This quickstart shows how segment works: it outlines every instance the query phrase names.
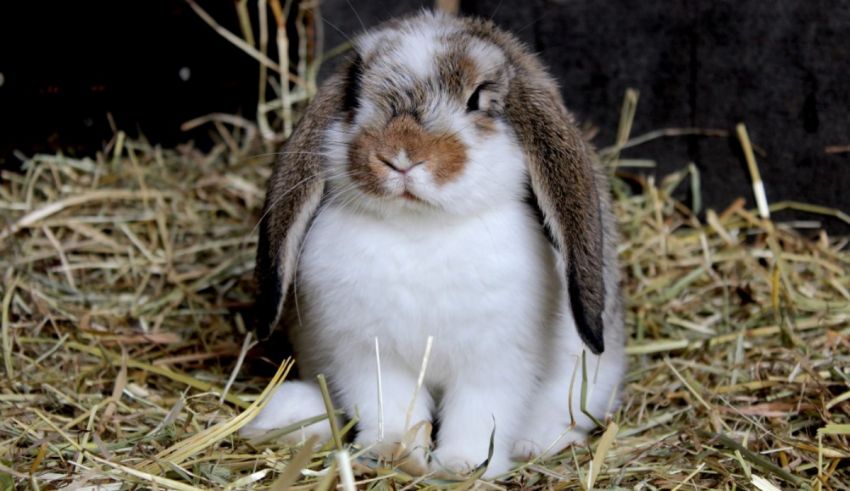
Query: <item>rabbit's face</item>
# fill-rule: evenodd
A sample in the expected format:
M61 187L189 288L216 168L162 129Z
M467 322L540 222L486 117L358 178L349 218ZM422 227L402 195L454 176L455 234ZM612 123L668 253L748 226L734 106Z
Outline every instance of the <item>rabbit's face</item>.
M523 154L503 113L504 102L513 72L501 50L484 40L474 37L436 17L424 16L363 36L356 44L357 55L348 73L344 109L325 135L326 170L332 200L381 212L440 210L455 214L469 214L508 201L522 199L526 184Z

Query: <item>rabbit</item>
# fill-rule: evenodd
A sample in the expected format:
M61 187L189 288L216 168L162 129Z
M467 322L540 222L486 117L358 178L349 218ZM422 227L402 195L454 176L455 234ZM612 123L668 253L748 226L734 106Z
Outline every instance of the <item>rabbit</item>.
M256 270L259 285L258 326L267 331L286 324L303 381L287 382L242 433L255 436L326 412L314 378L325 373L335 405L357 419L355 443L377 458L401 462L409 472L461 476L486 466L483 477L492 478L509 471L516 461L554 454L579 441L616 409L626 363L616 247L617 239L606 174L565 108L555 82L542 65L515 37L486 20L423 11L410 17L390 21L357 37L351 58L322 87L286 144L270 179L260 230ZM326 420L291 434L292 443L310 434L331 438ZM580 403L584 379L587 400L583 411ZM429 356L424 357L429 338L433 339ZM431 427L437 428L433 446Z

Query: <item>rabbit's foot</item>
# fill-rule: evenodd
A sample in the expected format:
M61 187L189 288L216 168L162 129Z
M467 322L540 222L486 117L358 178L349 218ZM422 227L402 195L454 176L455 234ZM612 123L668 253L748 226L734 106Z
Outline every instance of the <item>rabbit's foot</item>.
M587 431L566 423L561 425L556 424L540 425L525 437L518 438L514 444L512 454L513 458L518 461L523 462L539 457L547 458L558 453L574 443L584 441L587 436Z
M438 477L453 479L463 478L468 476L485 463L487 456L478 454L474 452L465 452L461 449L455 448L438 448L431 454L430 470ZM508 471L512 466L512 462L504 452L495 452L491 458L483 475L484 478L492 478Z

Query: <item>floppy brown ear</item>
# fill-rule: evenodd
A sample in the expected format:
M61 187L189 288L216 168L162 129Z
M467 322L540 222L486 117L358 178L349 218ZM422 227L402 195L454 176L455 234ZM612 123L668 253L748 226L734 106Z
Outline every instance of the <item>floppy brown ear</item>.
M604 350L602 313L605 305L605 293L603 269L603 245L600 200L591 152L563 105L555 84L548 81L538 82L519 76L513 80L506 102L506 113L526 154L531 186L546 229L550 239L564 260L564 272L570 303L580 336L593 353L598 354Z
M307 231L323 197L325 185L322 169L321 145L324 131L343 107L346 88L345 75L339 75L330 79L322 87L283 148L269 181L260 226L255 275L259 290L256 306L255 328L259 337L265 338L272 332L279 322L290 288L295 280L298 256Z

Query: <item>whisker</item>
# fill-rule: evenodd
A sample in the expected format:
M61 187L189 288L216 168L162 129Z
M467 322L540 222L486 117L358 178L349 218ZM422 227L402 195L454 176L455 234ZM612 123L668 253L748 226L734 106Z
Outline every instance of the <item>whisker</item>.
M492 20L498 12L501 6L502 6L503 0L499 0L499 1L495 8L490 15L489 18Z
M529 23L524 26L518 30L514 31L514 34L517 35L523 32L530 27L535 25L538 22L544 18L546 14L542 14Z
M329 158L330 154L323 152L301 151L280 151L278 152L270 152L252 155L244 157L245 160L250 161L256 160L268 157L278 157L286 155L302 155L315 156L323 158Z
M363 31L366 31L367 29L361 18L359 14L353 5L350 0L346 0L346 2L354 14L360 24Z
M283 198L300 186L311 180L316 179L319 175L311 175L295 184L295 185L280 196L274 198L274 202L270 203L249 233L245 236L244 240L256 233L256 232L260 225L266 217Z
M454 131L442 134L437 137L437 141L443 141L450 138L456 137L464 131L476 123L473 121Z
M318 173L306 177L294 185L284 193L275 197L273 202L269 204L265 211L251 230L245 237L244 240L246 240L255 233L262 222L271 211L276 206L285 198L296 189L312 180L322 177L329 179L346 177L350 177L354 173L351 171L329 172L323 170Z
M322 20L323 22L332 28L336 31L342 36L350 43L354 46L354 42L352 38L343 31L337 26L331 22L329 21L323 15Z
M297 321L299 326L303 325L298 300L298 282L297 271L299 263L310 234L316 224L316 220L312 220L309 225L306 233L303 238L294 262L296 270L295 278L293 282L293 293L295 305L294 305ZM321 204L316 212L317 216L336 199L333 195L326 202Z

